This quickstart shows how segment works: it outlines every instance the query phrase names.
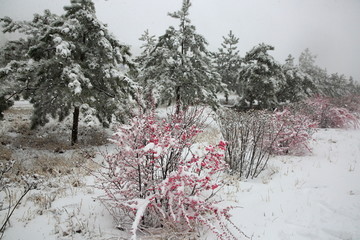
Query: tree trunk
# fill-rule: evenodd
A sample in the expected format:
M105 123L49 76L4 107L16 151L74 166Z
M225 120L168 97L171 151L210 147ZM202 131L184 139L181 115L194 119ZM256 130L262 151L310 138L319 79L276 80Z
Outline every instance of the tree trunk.
M225 104L228 104L229 102L229 94L227 93L225 93Z
M73 114L73 123L72 130L71 145L73 145L77 143L78 137L78 128L79 116L80 108L79 106L75 106Z
M179 114L180 112L181 105L180 90L180 86L176 86L175 92L176 98L176 114Z

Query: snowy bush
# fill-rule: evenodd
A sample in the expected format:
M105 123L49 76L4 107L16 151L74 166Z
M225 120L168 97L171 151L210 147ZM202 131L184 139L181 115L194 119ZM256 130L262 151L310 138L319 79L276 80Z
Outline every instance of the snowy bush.
M319 127L324 128L357 128L359 125L359 119L345 107L340 107L335 105L334 102L338 102L334 99L332 99L318 96L318 97L311 98L305 101L306 106L303 107L303 112L315 121L318 121Z
M300 113L293 113L288 109L281 110L283 111L276 110L272 116L272 124L275 131L275 138L274 142L271 146L271 153L279 155L288 154L293 154L297 155L302 154L304 149L310 150L307 144L311 137L315 127L317 127L317 123L312 120L307 116Z
M201 130L199 125L202 111L197 110L178 114L170 115L165 119L157 119L153 110L132 119L130 125L121 125L112 140L118 147L117 153L106 155L104 169L100 177L102 184L101 188L105 191L107 195L102 199L109 204L112 213L119 214L116 218L122 219L126 216L131 219L131 231L134 240L138 229L163 228L176 232L189 233L194 232L198 226L207 226L221 239L234 238L224 224L220 224L219 220L229 219L229 208L219 206L219 202L213 197L223 184L218 177L225 167L224 158L225 143L221 142L215 146L209 146L202 150L194 144L194 138ZM220 225L219 230L213 225L213 220L218 220L216 225ZM124 222L119 227L124 228Z
M348 109L350 112L359 115L360 113L360 96L356 95L348 95L340 98L336 98L332 99L332 102L335 106Z
M345 108L331 107L333 108L330 108L328 117L330 121L331 125L329 126L336 128L358 128L359 126L359 119L347 109Z

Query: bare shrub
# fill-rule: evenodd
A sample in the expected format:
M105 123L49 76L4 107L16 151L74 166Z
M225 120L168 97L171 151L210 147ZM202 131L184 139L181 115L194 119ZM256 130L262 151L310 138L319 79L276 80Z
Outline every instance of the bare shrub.
M263 111L240 112L236 112L232 110L224 109L225 110L219 111L217 120L223 137L227 144L225 159L229 166L232 173L239 174L239 178L256 178L265 168L269 159L271 151L271 146L274 142L277 134L272 123L270 115Z
M229 165L232 172L236 172L240 178L255 178L264 170L271 154L280 155L290 154L301 155L310 150L308 146L308 142L311 138L317 123L307 116L293 110L285 109L281 111L277 110L273 112L261 111L237 112L227 109L219 112L217 120L223 137L227 142L227 146L225 159Z

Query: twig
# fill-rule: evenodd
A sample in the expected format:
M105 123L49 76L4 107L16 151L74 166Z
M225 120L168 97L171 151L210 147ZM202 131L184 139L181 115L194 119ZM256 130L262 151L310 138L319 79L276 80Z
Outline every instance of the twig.
M30 184L32 185L29 185L27 189L24 192L20 198L16 203L15 205L8 214L5 221L2 226L0 230L1 234L0 239L2 239L6 226L10 219L13 213L22 200L29 191L33 188L34 184ZM10 211L10 208L9 209Z

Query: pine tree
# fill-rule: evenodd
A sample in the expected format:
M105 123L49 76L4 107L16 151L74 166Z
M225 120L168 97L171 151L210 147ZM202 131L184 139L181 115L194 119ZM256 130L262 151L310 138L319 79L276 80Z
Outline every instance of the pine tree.
M321 68L315 64L316 56L311 53L309 49L305 49L301 54L299 58L299 63L300 69L312 77L314 83L318 91L317 92L321 95L330 97L335 98L351 94L352 90L351 83L350 79L348 79L342 74L334 73L329 75L326 70Z
M214 53L214 59L217 71L220 74L222 83L225 85L225 94L226 102L228 102L229 91L236 92L238 87L237 80L241 65L241 60L237 46L239 39L230 31L227 37L223 37L223 42L218 50L218 52Z
M137 71L133 73L134 76L137 80L140 86L143 86L143 95L144 103L141 105L145 111L154 107L156 97L153 96L154 92L151 85L147 83L150 80L146 78L147 70L148 63L153 59L151 55L156 46L157 41L155 35L151 35L147 29L139 39L143 42L143 45L141 46L142 52L139 56L135 58L135 62L137 65Z
M244 65L241 70L240 73L239 83L240 89L238 93L241 98L240 107L265 109L274 107L279 103L276 97L277 93L284 83L284 77L281 66L268 52L270 50L274 50L275 47L262 43L247 52L243 61Z
M181 105L185 106L198 103L207 103L213 106L217 106L216 92L220 84L220 76L214 71L209 52L206 48L207 43L204 37L196 33L196 29L189 19L189 9L191 5L190 0L184 0L180 11L169 13L170 17L178 19L180 23L178 28L171 26L167 29L165 33L159 37L154 48L150 53L146 63L140 67L142 71L141 75L142 81L146 82L146 88L153 91L152 95L155 96L158 103L176 102L178 112Z
M285 63L282 67L285 78L285 82L277 94L277 98L279 102L296 102L304 99L314 94L313 92L316 88L312 81L310 76L307 74L302 72L299 67L294 64L294 58L290 54L285 61Z
M309 76L310 76L311 80L311 81L315 87L314 86L313 92L319 94L324 95L326 91L325 88L327 87L326 84L326 80L328 77L327 71L326 70L321 68L315 64L316 59L316 55L312 54L308 48L307 48L300 54L299 59L299 66L300 70Z
M356 95L360 95L360 84L359 82L354 80L352 76L350 76L348 82L349 82L347 86L347 87L349 90L351 94Z
M324 88L324 93L325 95L333 98L337 98L350 95L351 93L351 89L349 89L349 87L350 81L342 74L334 73L329 76L328 77L326 83L326 88Z
M17 98L22 91L26 88L25 81L26 83L26 78L19 78L20 77L18 73L12 71L13 68L21 69L27 65L23 62L20 62L25 60L26 51L23 47L27 45L27 41L23 39L19 39L18 41L12 41L6 42L4 46L0 50L0 82L1 86L0 91L0 120L3 119L3 112L14 104L13 99ZM14 78L18 78L19 81L13 81Z
M95 8L92 0L71 0L71 5L64 7L66 13L60 17L46 10L44 15L35 15L31 22L15 22L9 18L2 19L4 32L20 31L28 35L27 55L30 60L18 61L19 65L24 64L26 69L20 71L18 67L11 67L11 74L26 76L26 90L23 97L29 98L34 107L32 122L33 127L46 124L50 116L61 121L73 111L72 144L77 142L79 116L81 107L85 106L95 109L95 115L104 126L108 126L116 112L119 119L128 113L130 96L135 94L134 83L124 74L132 65L128 46L122 44L109 33L105 25L96 18Z

